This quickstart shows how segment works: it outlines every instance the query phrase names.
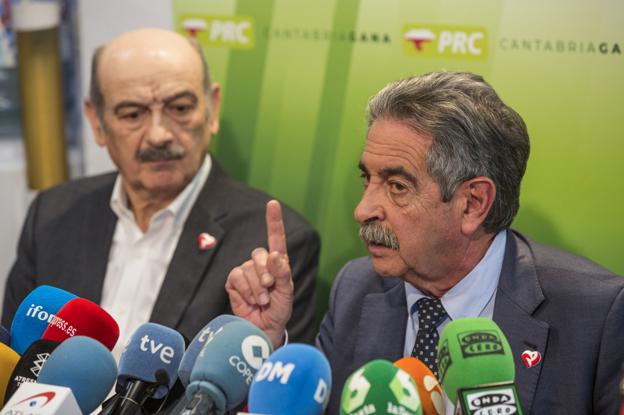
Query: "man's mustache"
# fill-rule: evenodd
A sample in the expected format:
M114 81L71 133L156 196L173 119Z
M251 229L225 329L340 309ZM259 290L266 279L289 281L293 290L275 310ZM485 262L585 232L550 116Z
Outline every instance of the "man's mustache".
M393 249L394 250L399 250L399 242L397 237L391 230L376 222L372 222L368 223L365 223L360 226L359 235L362 240L366 243L371 243Z
M162 161L177 160L183 158L185 153L183 148L174 144L158 147L149 147L138 152L136 158L141 162L149 162Z

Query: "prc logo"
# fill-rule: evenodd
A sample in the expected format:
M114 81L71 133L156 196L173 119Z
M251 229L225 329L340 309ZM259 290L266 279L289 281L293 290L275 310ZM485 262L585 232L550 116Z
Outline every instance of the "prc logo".
M177 24L177 31L197 39L202 46L222 46L231 48L250 49L255 46L255 23L253 18L249 16L230 16L198 15L194 14L180 17Z
M422 57L453 58L479 60L486 58L488 46L486 28L474 27L406 24L403 31L404 46L404 52L408 55Z
M269 346L265 340L261 337L256 335L250 335L243 340L241 348L244 358L252 368L256 370L260 369L264 361L269 355Z
M30 370L37 379L39 375L39 373L44 363L46 362L50 355L50 353L41 353L36 355L37 359L37 360L33 362L34 365Z
M419 52L423 50L423 43L430 42L436 39L436 35L428 29L413 29L404 34L404 38L409 41L413 43L415 48Z
M198 248L201 250L209 250L215 247L217 242L215 238L211 235L208 233L204 232L199 234L198 239Z
M13 407L17 406L24 403L30 408L41 408L49 403L54 397L56 393L52 391L44 392L33 395L22 400L13 405Z
M530 368L540 363L541 359L541 353L537 351L527 350L525 350L522 354L521 356L522 360L527 368Z
M459 344L464 358L494 354L505 354L502 343L498 335L495 331L484 330L482 331L475 331L459 333L458 335Z
M445 339L440 345L438 351L438 362L439 378L441 383L445 376L447 371L452 364L452 360L450 354L448 343L448 339Z

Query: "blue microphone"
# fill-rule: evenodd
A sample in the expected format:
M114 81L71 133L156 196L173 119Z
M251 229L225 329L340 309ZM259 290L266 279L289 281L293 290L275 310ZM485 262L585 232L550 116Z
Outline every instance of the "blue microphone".
M110 351L98 341L86 336L74 336L61 343L50 355L40 371L37 383L67 387L70 388L82 412L89 413L95 410L104 400L113 387L117 374L116 362Z
M117 415L126 414L133 414L139 412L148 398L160 399L165 397L173 386L176 380L176 375L184 350L184 340L181 334L170 328L154 323L143 323L133 334L120 358L117 382L117 390L119 394L112 413Z
M289 344L279 349L269 356L255 376L250 388L248 402L249 412L254 413L276 415L320 415L324 413L328 402L331 389L331 369L328 361L319 350L311 346L303 344Z
M207 340L211 339L226 324L233 321L241 321L242 319L236 316L224 314L213 319L196 334L183 356L178 371L178 376L183 386L187 387L189 382L192 369L196 361L197 357Z
M52 286L42 285L30 292L20 304L13 319L10 331L11 341L10 347L21 355L25 352L32 343L40 338L57 312L68 302L77 296L61 289Z
M186 396L190 402L180 412L186 415L197 414L213 414L222 415L227 410L232 410L244 401L246 397L255 374L272 350L272 345L262 330L247 321L235 321L224 325L221 330L206 342L198 357L191 373L190 383L186 390Z

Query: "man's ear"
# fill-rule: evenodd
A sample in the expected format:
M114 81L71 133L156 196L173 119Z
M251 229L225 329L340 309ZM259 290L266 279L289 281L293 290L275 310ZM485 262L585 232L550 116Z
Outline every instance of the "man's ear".
M96 110L91 101L87 100L84 103L84 111L87 118L94 134L96 143L102 147L106 145L106 141L103 127L101 124L101 122Z
M215 135L218 132L219 128L220 111L221 99L220 85L217 83L213 83L211 89L211 108L209 124L210 131L211 135Z
M479 230L486 218L492 206L496 196L496 185L489 177L479 176L463 182L458 190L464 199L464 207L461 226L462 232L466 235L471 235Z

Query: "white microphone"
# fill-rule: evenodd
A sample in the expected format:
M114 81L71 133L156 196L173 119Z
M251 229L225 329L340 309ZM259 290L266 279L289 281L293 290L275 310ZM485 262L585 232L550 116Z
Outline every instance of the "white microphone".
M28 382L21 385L2 409L0 415L30 414L35 413L38 415L83 415L73 394L70 388L44 384Z

